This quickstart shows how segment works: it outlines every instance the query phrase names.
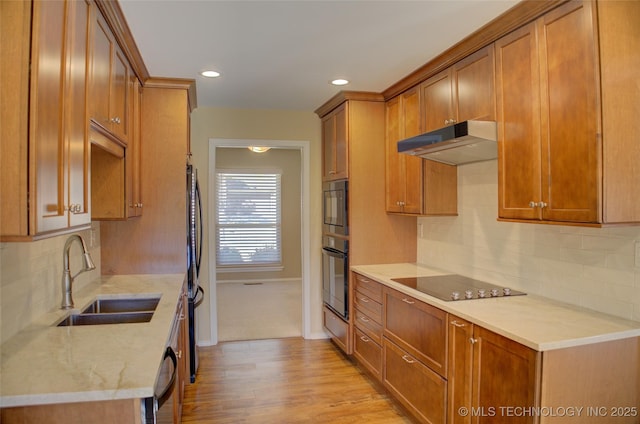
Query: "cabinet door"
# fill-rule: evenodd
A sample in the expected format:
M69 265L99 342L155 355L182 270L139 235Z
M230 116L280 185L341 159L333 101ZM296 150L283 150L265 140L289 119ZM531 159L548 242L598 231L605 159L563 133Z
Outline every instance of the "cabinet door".
M385 385L397 398L405 406L422 422L433 424L444 424L446 420L446 398L447 384L446 380L423 364L419 360L390 341L385 338L383 347L384 367L383 376Z
M473 369L473 351L471 342L473 335L474 325L467 321L449 314L448 319L448 364L447 381L448 403L447 415L449 424L471 424L471 414L460 414L461 408L469 408L471 404Z
M141 157L140 116L140 111L141 89L140 84L137 78L131 77L133 82L130 84L131 96L131 136L129 137L127 149L125 153L126 190L127 218L141 216L143 209L141 183Z
M540 209L530 206L531 202L537 203L541 200L540 139L540 91L536 28L533 23L519 29L495 42L496 58L498 137L498 183L499 217L518 219L541 219Z
M529 424L535 422L536 417L524 414L520 415L510 414L500 407L516 406L526 408L532 408L536 406L539 383L538 375L539 353L522 345L476 325L474 329L472 408L485 412L472 418L472 423L525 423Z
M370 336L366 334L358 328L354 328L354 355L373 375L376 379L381 380L382 378L382 349L380 345L373 340Z
M446 377L446 356L447 344L446 313L439 309L419 301L412 297L391 289L385 288L384 315L384 335L439 374Z
M538 20L541 88L542 146L542 201L546 204L542 211L544 219L556 221L597 222L600 218L598 200L600 147L598 104L596 58L594 35L594 18L591 2L571 2L552 11Z
M453 95L454 119L458 122L474 119L479 120L495 120L495 96L494 83L495 79L494 66L494 46L490 45L454 64L452 71L453 84L452 85Z
M397 141L420 134L420 92L416 89L411 89L386 103L386 116L387 121L386 140L387 147L386 160L386 212L413 214L423 214L423 160L418 157L397 153Z
M32 115L30 136L32 161L30 165L33 169L36 183L35 212L36 222L34 234L90 223L89 198L89 181L88 128L86 120L87 58L90 4L85 1L37 2L34 8L34 21L37 28L33 48L31 98Z
M342 179L348 178L348 104L345 102L329 114L323 118L322 122L323 144L323 179L326 181Z
M423 214L423 165L424 159L404 154L400 155L404 170L404 183L403 212L411 214ZM418 89L412 89L402 94L402 102L403 138L415 136L420 133L420 93ZM396 144L396 153L397 151L397 142Z
M66 161L64 126L65 72L64 48L65 40L66 8L64 2L36 2L33 11L33 19L37 32L34 36L33 47L34 57L32 61L30 142L31 156L35 161L30 163L33 167L37 183L36 202L36 233L64 228L68 225L68 208L66 196L68 185L68 176L65 171Z
M334 175L335 179L344 179L348 178L348 159L349 154L348 143L349 120L348 109L348 102L336 109L335 118L335 162Z
M346 353L350 353L349 332L349 328L348 323L337 317L337 315L324 306L323 311L323 323L325 328L330 332L335 343Z
M97 123L107 129L110 125L110 100L111 80L111 60L113 53L113 44L111 38L111 32L105 20L96 7L95 12L92 45L91 68L90 75L91 85L90 117Z
M385 108L386 122L386 153L385 157L386 173L386 196L385 200L387 212L398 213L402 212L401 203L402 193L401 193L404 181L401 156L397 151L397 142L402 139L402 133L401 129L402 121L401 97L398 96L386 102Z
M92 6L90 2L85 0L68 1L69 15L73 23L68 32L69 68L67 72L68 81L67 98L67 122L65 130L68 146L68 164L69 182L68 203L70 211L69 218L69 227L91 223L90 202L90 146L88 134L88 103L87 99L88 83L87 65L89 58L89 52L90 42L89 38L91 21Z
M428 79L420 85L422 105L422 121L423 131L427 132L447 126L453 123L454 113L452 102L453 100L451 68L444 71Z
M130 124L130 114L131 72L126 58L118 46L114 46L111 95L110 108L110 126L113 132L125 145L128 141L131 129Z

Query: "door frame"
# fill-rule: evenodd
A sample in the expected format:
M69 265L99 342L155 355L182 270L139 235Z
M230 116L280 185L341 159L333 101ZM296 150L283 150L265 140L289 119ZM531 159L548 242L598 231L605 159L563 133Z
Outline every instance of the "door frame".
M216 163L216 148L245 148L254 145L293 150L299 150L301 154L301 221L302 229L301 233L302 287L302 338L314 338L311 331L311 277L310 273L311 261L310 196L310 159L311 145L310 141L298 140L270 140L209 138L208 187L209 193L215 187ZM217 289L216 266L209 266L209 278L210 286L209 291L210 313L210 340L215 346L218 342ZM208 240L215 240L215 219L216 201L215 196L208 195ZM216 264L216 253L215 244L209 243L208 254L209 264Z

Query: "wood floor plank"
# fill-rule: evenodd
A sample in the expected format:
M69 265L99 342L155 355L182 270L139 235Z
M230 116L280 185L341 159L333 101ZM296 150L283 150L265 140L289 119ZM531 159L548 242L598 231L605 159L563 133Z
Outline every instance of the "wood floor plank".
M215 424L314 424L318 423L347 424L365 423L382 424L407 424L415 422L403 412L388 395L346 357L329 340L305 340L301 338L280 339L228 342L199 349L200 359L197 382L186 387L183 409L182 423Z

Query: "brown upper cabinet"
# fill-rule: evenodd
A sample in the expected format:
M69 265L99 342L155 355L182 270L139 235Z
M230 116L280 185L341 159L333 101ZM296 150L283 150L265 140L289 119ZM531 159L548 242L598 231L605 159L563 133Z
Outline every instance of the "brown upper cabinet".
M348 165L349 160L348 135L349 122L348 121L348 102L344 102L327 115L322 118L323 161L323 181L329 181L349 178Z
M386 211L394 213L423 214L423 200L422 196L423 184L423 158L397 153L397 142L402 139L418 135L420 131L419 111L420 105L419 91L414 88L386 102L386 144L387 148L386 159Z
M23 40L2 53L3 100L17 105L15 109L2 108L2 192L1 235L3 241L31 240L71 229L87 228L90 224L88 123L86 112L87 65L89 48L90 18L92 4L87 1L65 1L57 2L37 1L32 4L25 2L2 2L2 36L8 35L9 39Z
M98 130L106 130L122 144L126 145L131 134L132 128L130 110L131 76L132 72L128 61L116 40L105 19L100 12L96 10L94 15L95 25L93 29L91 64L90 70L91 89L90 116L94 125L99 125Z
M412 88L386 102L386 212L410 215L457 215L457 167L440 163L405 154L399 154L397 150L397 141L420 134L420 107L421 103L420 92L418 88Z
M427 132L463 121L472 119L483 120L495 120L494 59L494 45L489 45L465 58L443 71L429 78L420 84L422 106L421 108L423 132Z
M640 124L633 111L640 102L640 91L632 89L637 85L637 72L629 71L640 69L636 51L640 48L637 25L640 18L640 2L592 2L584 1L564 4L529 24L509 34L496 42L499 167L499 218L507 219L592 224L627 223L640 222L640 168L636 165L640 159L640 145L636 142Z

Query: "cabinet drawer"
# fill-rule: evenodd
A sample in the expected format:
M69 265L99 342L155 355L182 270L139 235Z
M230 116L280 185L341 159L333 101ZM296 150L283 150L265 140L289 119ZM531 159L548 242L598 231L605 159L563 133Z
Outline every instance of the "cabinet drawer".
M369 298L379 303L382 303L382 285L379 283L369 278L356 273L354 273L354 286L356 291L358 291Z
M355 307L359 309L366 314L375 321L380 324L382 323L382 304L359 290L355 290L353 299Z
M384 335L413 356L417 357L420 361L442 376L446 377L447 330L446 325L447 314L443 311L393 289L385 288Z
M348 324L340 318L328 308L324 307L323 310L323 323L326 329L332 334L332 338L345 353L349 353L348 350L349 343L348 342Z
M376 341L376 343L381 344L382 340L382 326L379 321L377 321L365 312L356 307L355 310L354 324L362 331L366 333L370 337Z
M445 423L447 381L413 356L403 350L392 342L385 338L383 342L384 362L383 383L396 397L399 401L419 418L421 422L430 423Z
M354 354L359 361L363 365L376 377L381 381L382 373L382 347L366 334L357 328L355 329L354 348Z

